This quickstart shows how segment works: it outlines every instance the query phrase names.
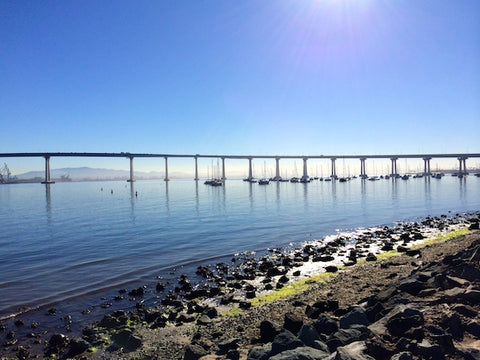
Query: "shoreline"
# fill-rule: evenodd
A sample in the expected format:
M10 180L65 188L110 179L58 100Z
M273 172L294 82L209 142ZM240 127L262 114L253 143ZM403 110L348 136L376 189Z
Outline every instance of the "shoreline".
M145 344L148 340L147 332L175 330L183 332L186 328L208 326L219 319L227 319L262 307L259 298L277 293L300 281L308 281L308 276L317 273L323 268L330 274L337 274L365 264L380 262L376 257L380 253L422 242L426 239L421 230L435 229L444 230L451 226L478 224L480 212L466 214L457 214L453 216L427 217L420 222L399 224L393 227L387 226L362 230L348 234L339 234L328 239L306 243L300 248L286 250L271 249L269 255L258 259L251 253L240 254L233 259L232 264L218 263L215 267L202 265L197 268L197 274L204 278L204 282L194 283L185 274L181 275L174 289L164 294L165 284L158 282L155 290L159 292L160 305L146 306L143 298L148 289L141 287L124 292L135 304L136 309L129 314L121 310L116 310L83 329L83 339L66 334L36 333L36 328L24 339L14 333L29 325L17 323L16 319L0 322L0 333L6 341L0 351L0 355L17 356L28 354L33 357L56 352L59 357L97 358L103 356L115 358L148 352ZM173 350L164 349L169 358L183 358L186 344L177 338L172 342ZM63 345L52 349L52 344L58 341ZM310 287L305 287L304 291L309 291Z

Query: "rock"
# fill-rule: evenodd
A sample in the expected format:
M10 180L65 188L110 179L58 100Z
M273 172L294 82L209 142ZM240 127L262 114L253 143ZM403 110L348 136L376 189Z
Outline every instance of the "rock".
M357 341L342 347L338 347L334 358L332 354L333 360L375 360L374 358L364 353L366 349L366 344L362 341Z
M477 311L475 309L468 305L457 304L452 307L452 310L467 317L473 318L474 317L477 315Z
M415 296L418 295L419 292L424 289L424 283L420 281L413 279L408 279L401 281L398 287L400 290L408 293Z
M430 344L427 340L423 340L420 344L417 344L417 346L416 353L422 357L422 359L431 359L440 360L445 358L444 353L441 347L441 346L434 344Z
M136 297L141 297L145 294L145 290L144 287L140 287L136 289L132 289L128 294L129 296Z
M321 350L325 352L330 352L326 343L322 341L322 337L316 330L312 324L302 326L298 336L301 341L306 345L316 349Z
M250 350L247 357L247 360L268 360L270 356L271 346L271 344L268 344L261 347L255 347Z
M63 334L55 334L50 337L45 353L48 357L49 356L65 352L66 348L69 343L69 340L67 336Z
M469 230L478 230L479 228L479 222L475 222L471 224L470 223Z
M440 322L440 326L450 334L452 335L455 340L459 341L463 339L463 337L465 329L462 323L461 319L458 314L455 313L447 315L444 315L441 321Z
M333 352L339 347L344 346L357 341L364 340L370 337L372 333L367 327L359 325L354 325L347 329L341 329L333 334L328 338L327 343L329 350Z
M467 289L464 294L463 296L468 302L469 303L473 305L479 305L480 303L480 290L471 289Z
M371 306L366 309L365 312L367 316L368 321L372 323L376 321L380 318L381 314L385 309L385 308L380 302L376 302Z
M330 335L334 333L339 329L337 321L334 320L325 315L322 315L318 317L317 321L314 322L313 325L319 334Z
M412 354L409 352L400 352L400 353L393 355L390 360L413 360Z
M339 324L340 322L340 328L344 329L348 328L353 325L363 325L368 326L370 323L368 319L364 308L360 306L355 306L354 309L340 319Z
M238 338L234 338L225 341L218 344L219 349L221 353L226 353L230 350L237 349L239 345L240 344L238 344L240 340Z
M403 305L398 305L392 312L386 323L386 327L392 336L401 337L409 330L416 327L422 326L424 322L423 314L419 311L413 308Z
M288 330L294 334L297 334L302 326L303 325L303 321L301 317L292 313L286 313L284 316L284 321L283 328L287 329Z
M239 351L235 349L232 349L228 351L226 355L226 359L233 360L239 360L240 358L240 353Z
M366 259L366 261L370 262L377 261L377 257L372 253L368 253Z
M209 316L208 316L204 314L197 320L197 324L200 325L207 325L211 323L212 321Z
M334 273L338 272L338 267L333 265L332 265L325 267L325 271L330 273Z
M278 335L276 335L272 343L271 357L285 351L294 349L303 345L302 341L299 339L289 331L283 328Z
M315 360L328 359L329 353L316 349L309 347L299 347L292 350L288 350L276 355L269 358L269 360Z
M123 329L112 335L112 340L120 347L129 352L134 351L140 347L142 346L142 340L138 337L132 334L134 333L129 329Z
M463 359L468 360L480 360L480 350L475 348L469 348L457 347L457 352L464 357L463 358Z
M208 352L202 347L196 344L188 344L185 348L184 356L183 359L186 360L197 360L204 356L208 354Z
M161 292L161 291L165 290L165 285L163 283L159 282L156 285L156 290L157 292Z
M69 350L67 354L67 357L73 357L80 354L84 352L90 347L89 343L82 339L71 339L69 345L68 344Z
M480 340L480 325L478 322L472 321L465 327L466 331L468 332L477 338L479 338Z
M440 345L443 349L448 349L450 352L453 348L454 350L453 337L449 334L441 334L437 335L430 335L431 340L436 344Z
M275 337L279 334L282 328L278 325L274 323L267 320L263 321L262 321L259 327L260 329L260 341L264 343L271 342L272 342Z

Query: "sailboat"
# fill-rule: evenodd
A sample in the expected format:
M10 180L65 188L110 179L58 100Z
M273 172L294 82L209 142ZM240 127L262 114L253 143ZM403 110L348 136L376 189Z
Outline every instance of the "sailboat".
M264 171L263 176L260 180L259 178L258 184L261 185L267 185L271 182L270 181L266 176L266 162L264 162Z

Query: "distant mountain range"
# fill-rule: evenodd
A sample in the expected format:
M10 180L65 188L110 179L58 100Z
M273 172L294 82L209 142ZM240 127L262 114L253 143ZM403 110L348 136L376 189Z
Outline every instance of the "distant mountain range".
M131 176L128 170L119 170L99 168L81 167L76 168L68 168L52 169L50 173L52 179L60 179L76 181L107 180L120 180L127 179ZM140 180L153 179L164 179L164 172L153 171L149 172L135 171L134 175L136 179ZM32 171L16 175L17 179L21 180L25 180L39 178L43 179L45 175L45 171ZM169 172L169 178L185 178L186 174L179 172Z

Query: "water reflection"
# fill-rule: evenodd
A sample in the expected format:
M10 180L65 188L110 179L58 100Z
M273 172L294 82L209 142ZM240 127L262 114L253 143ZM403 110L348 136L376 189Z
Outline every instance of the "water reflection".
M431 187L430 180L431 180L429 176L425 176L424 189L425 204L429 210L430 208L431 210L431 199L432 201L431 194Z
M51 188L49 183L45 184L46 203L46 208L47 218L48 224L51 224L52 219L52 215L51 192Z
M197 217L199 214L199 181L197 180L195 180L195 206Z
M165 204L168 216L169 214L170 216L170 205L169 188L169 181L165 181Z
M458 178L459 184L459 196L462 201L462 203L464 203L466 198L466 192L467 188L466 184L466 178L465 176Z

